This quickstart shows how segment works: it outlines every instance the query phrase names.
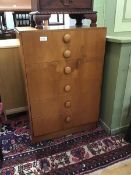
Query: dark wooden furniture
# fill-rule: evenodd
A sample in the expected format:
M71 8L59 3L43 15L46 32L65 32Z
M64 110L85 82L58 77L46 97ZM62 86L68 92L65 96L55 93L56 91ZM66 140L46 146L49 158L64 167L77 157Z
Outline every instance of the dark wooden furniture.
M32 130L32 136L34 141L44 138L56 137L65 134L69 134L73 132L84 130L92 127L96 127L99 115L99 106L100 100L103 65L105 42L106 29L93 27L89 28L82 27L78 28L75 27L71 28L66 28L64 25L54 29L51 27L44 28L44 30L32 28L16 28L20 39L22 54L23 52L22 60L25 77L29 111L30 115L30 122Z
M0 12L0 39L4 38L3 37L3 30L6 28L6 24L4 12Z
M97 16L95 11L93 11L93 0L31 0L32 13L33 17L30 19L34 19L36 24L36 28L42 28L42 21L45 20L49 20L51 14L56 13L65 13L69 14L71 18L76 19L76 26L82 26L82 19L91 19L91 26L94 27L96 26Z
M14 12L13 12L14 26L17 27L26 26L30 26L30 14L29 16L30 11L16 11Z

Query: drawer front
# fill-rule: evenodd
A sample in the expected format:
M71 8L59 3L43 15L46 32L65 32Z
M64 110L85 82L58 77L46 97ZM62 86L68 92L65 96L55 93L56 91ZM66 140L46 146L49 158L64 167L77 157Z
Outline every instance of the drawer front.
M83 9L88 9L92 8L92 0L54 0L56 1L48 0L39 0L39 7L40 11L44 11L44 12L49 10L56 11L63 10L67 11L65 10L69 11L71 9L81 9L85 8Z
M103 59L104 54L105 38L105 29L102 29L91 28L87 29L65 30L48 31L44 30L44 31L40 30L39 32L32 31L34 32L26 32L22 34L22 39L24 40L23 45L23 51L25 59L25 64L29 65L33 63L48 62L74 59L83 58L91 61L96 60L100 61L99 60ZM41 37L45 37L45 39L40 39ZM45 40L47 41L42 41Z

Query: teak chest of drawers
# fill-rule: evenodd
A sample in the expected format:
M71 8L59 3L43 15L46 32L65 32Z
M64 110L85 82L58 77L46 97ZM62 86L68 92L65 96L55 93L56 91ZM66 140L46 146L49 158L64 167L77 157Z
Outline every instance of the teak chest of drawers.
M28 28L17 28L19 35L21 46L22 56L23 54L22 60L25 76L29 110L30 114L30 120L33 140L38 140L42 138L48 138L87 129L96 125L98 120L102 77L105 42L106 28L60 28L56 29L47 28L43 30Z

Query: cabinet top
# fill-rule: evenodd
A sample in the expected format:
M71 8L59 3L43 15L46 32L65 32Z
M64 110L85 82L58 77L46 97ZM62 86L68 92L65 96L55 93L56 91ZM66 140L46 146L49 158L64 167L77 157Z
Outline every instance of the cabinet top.
M3 49L8 48L15 48L20 46L19 39L7 39L5 40L0 40L0 49L5 48Z
M106 29L105 27L90 27L84 26L80 27L70 26L64 26L66 25L61 26L57 25L59 26L47 26L42 28L44 29L38 29L30 27L17 27L15 28L17 33L22 32L37 31L35 32L40 31L46 31L49 30L47 31L52 30L68 30L66 29L73 30L79 30L84 29L93 30Z
M106 38L108 42L118 43L122 43L120 44L125 43L131 43L131 37L125 36L107 36Z

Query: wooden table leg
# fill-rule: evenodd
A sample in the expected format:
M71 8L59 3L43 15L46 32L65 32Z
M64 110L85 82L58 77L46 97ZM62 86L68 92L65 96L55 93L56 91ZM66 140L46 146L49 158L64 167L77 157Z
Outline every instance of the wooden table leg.
M34 16L34 20L36 24L35 28L36 27L38 29L42 29L43 27L43 21L45 21L49 20L49 19L51 15L49 14L45 15L41 14L35 14Z

